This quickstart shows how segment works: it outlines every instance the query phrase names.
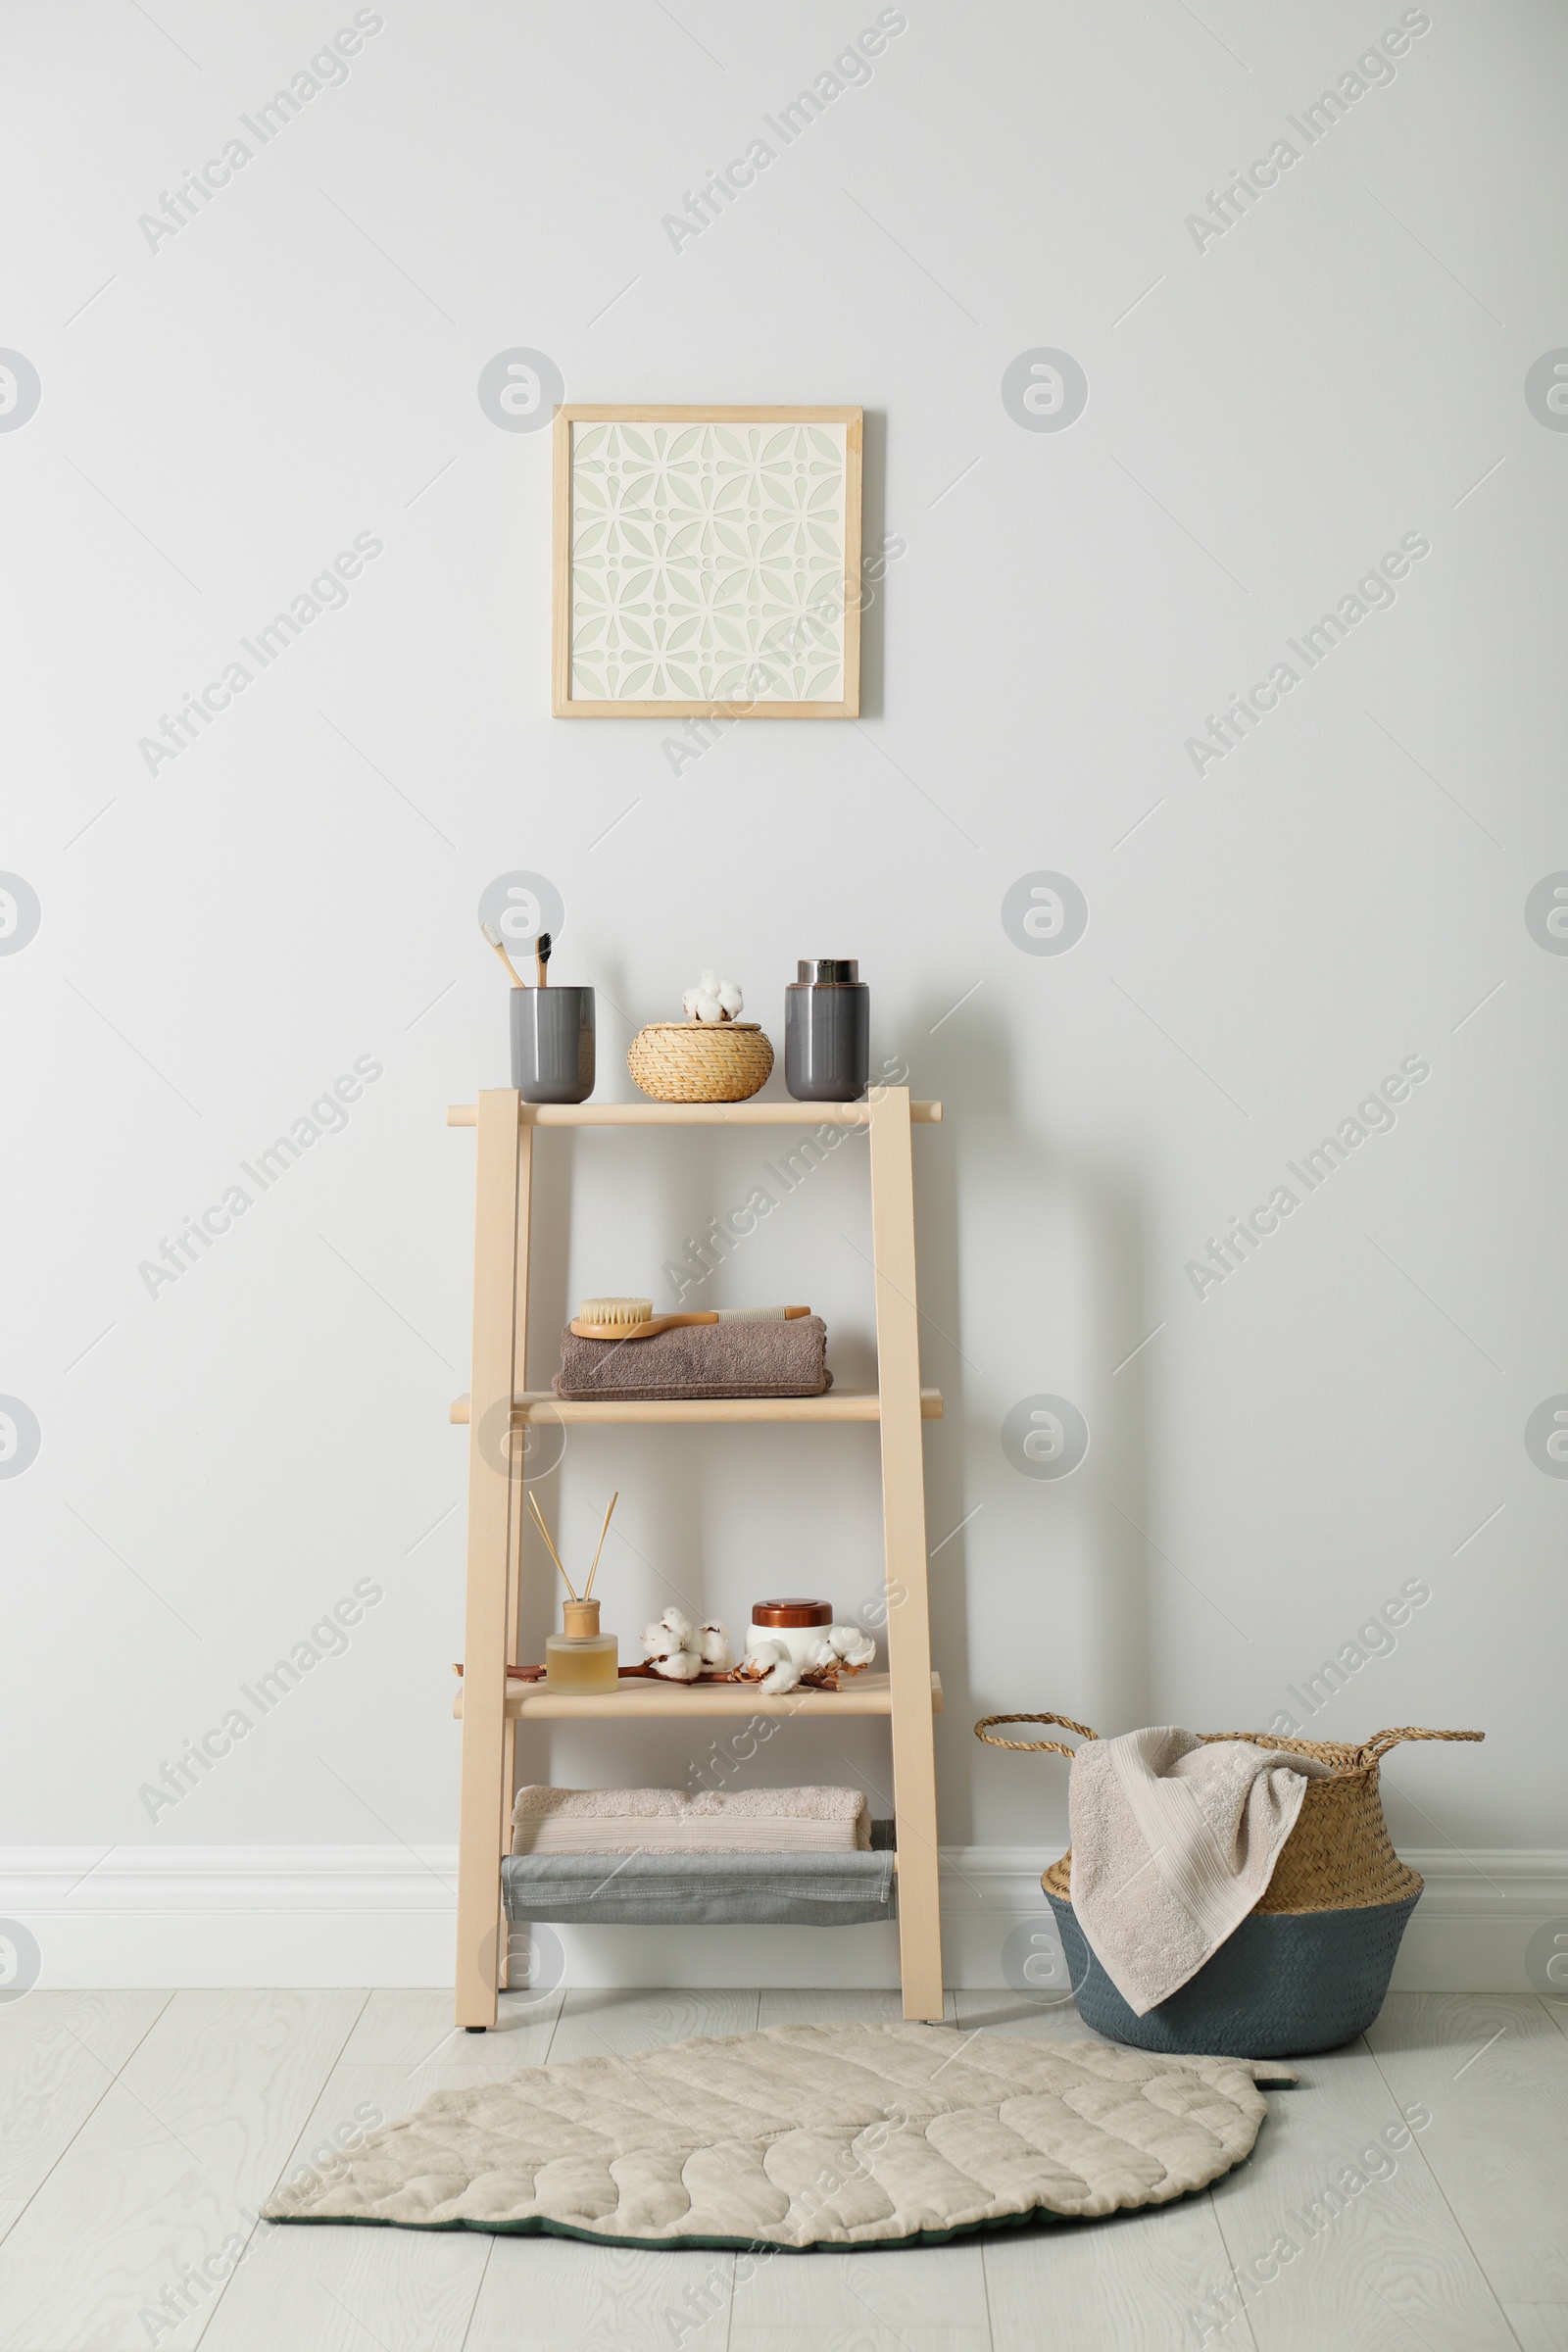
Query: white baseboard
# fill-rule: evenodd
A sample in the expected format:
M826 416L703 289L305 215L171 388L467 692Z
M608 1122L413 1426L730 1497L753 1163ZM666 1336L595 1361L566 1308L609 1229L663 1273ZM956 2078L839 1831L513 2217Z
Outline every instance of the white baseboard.
M24 1922L41 1948L41 1986L434 1986L451 1982L457 1849L381 1846L202 1847L0 1847L0 1919ZM1397 1990L1528 1990L1524 1952L1534 1931L1548 1918L1568 1923L1568 1852L1496 1848L1461 1856L1448 1849L1406 1854L1427 1888L1405 1936L1393 1983ZM836 1931L750 1927L560 1929L569 1983L584 1985L889 1985L897 1983L897 1930L874 1925ZM1020 1920L1049 1916L1038 1879L1045 1858L1034 1848L945 1847L942 1858L945 1979L959 1989L1003 1985L1002 1945Z

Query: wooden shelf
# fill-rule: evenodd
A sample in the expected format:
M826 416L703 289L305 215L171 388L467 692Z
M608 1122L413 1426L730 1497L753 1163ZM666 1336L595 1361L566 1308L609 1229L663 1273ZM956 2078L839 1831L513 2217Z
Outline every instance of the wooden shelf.
M816 1396L653 1400L624 1396L595 1403L562 1399L550 1392L526 1392L514 1398L514 1418L525 1423L570 1425L644 1423L702 1424L776 1422L810 1423L848 1422L876 1423L881 1419L881 1398L877 1390L835 1389ZM938 1389L920 1390L921 1419L942 1419L944 1402ZM471 1416L466 1393L449 1404L449 1422L466 1424Z
M780 1696L761 1696L754 1684L674 1685L662 1681L629 1681L612 1693L577 1695L550 1691L543 1686L508 1682L506 1716L538 1720L592 1717L602 1720L630 1720L645 1723L660 1719L769 1716L791 1718L800 1717L891 1716L890 1676L886 1673L866 1673L835 1692L799 1688ZM943 1711L943 1696L939 1673L930 1673L932 1713ZM454 1718L463 1716L463 1688L461 1682L452 1701Z
M943 1416L941 1393L920 1387L912 1128L942 1121L941 1102L912 1102L906 1086L877 1085L860 1103L610 1102L528 1105L514 1089L487 1089L447 1110L448 1126L475 1131L471 1392L449 1406L451 1421L467 1424L467 1541L463 1650L470 1673L453 1707L462 1724L455 2020L472 2031L494 2027L508 1960L496 1857L509 1849L517 1727L526 1718L629 1723L706 1719L739 1732L750 1717L881 1719L888 1725L900 1860L899 1951L905 2019L938 2021L944 2014L933 1717L943 1704L929 1641L923 1423ZM676 1685L635 1676L602 1695L569 1695L507 1679L506 1664L518 1657L525 1612L551 1589L550 1573L525 1538L514 1449L495 1442L498 1427L594 1424L865 1424L874 1430L880 1469L884 1580L901 1604L889 1611L883 1672L854 1678L836 1692L800 1689L769 1699L749 1683ZM526 1390L532 1215L539 1129L628 1128L645 1136L669 1127L747 1130L752 1151L783 1148L801 1134L865 1133L875 1307L874 1385L812 1396L661 1399L601 1389L586 1402ZM619 1147L612 1153L628 1182L636 1172Z
M581 1104L519 1104L520 1123L549 1127L555 1126L710 1124L742 1126L832 1124L862 1128L870 1124L871 1103L748 1102L697 1103L653 1102L589 1102ZM908 1115L914 1123L940 1123L944 1113L940 1102L910 1102ZM476 1104L448 1105L445 1118L449 1127L474 1127L478 1121Z

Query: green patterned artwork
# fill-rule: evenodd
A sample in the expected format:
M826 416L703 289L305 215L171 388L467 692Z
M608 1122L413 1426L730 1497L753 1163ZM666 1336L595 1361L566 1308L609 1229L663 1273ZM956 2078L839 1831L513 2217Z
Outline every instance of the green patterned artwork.
M557 429L570 436L558 458L558 601L565 593L565 630L557 602L557 713L634 715L710 710L732 715L848 715L858 705L858 599L846 591L859 571L859 412L564 411L558 412ZM562 489L567 502L563 581Z

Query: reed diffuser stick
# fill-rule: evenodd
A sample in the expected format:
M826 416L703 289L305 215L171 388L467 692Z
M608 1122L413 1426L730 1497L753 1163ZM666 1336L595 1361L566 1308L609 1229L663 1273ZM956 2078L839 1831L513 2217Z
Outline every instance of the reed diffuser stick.
M579 1597L561 1560L534 1495L530 1491L527 1499L536 1524L553 1560L557 1566L572 1600L576 1602Z
M585 1601L591 1594L592 1587L612 1515L618 1497L618 1490L612 1494L605 1515L598 1545L593 1560L583 1595Z

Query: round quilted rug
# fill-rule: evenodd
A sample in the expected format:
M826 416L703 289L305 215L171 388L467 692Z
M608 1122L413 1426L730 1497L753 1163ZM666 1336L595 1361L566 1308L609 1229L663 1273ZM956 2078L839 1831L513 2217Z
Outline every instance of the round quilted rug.
M518 2071L503 2080L434 2094L409 2115L374 2130L326 2171L302 2172L262 2208L268 2219L557 2234L636 2247L869 2248L945 2241L956 2233L1046 2217L1090 2218L1166 2202L1206 2185L1249 2155L1267 2109L1257 2082L1295 2081L1290 2069L1221 2057L1169 2057L1097 2042L1039 2040L912 2025L803 2024Z

